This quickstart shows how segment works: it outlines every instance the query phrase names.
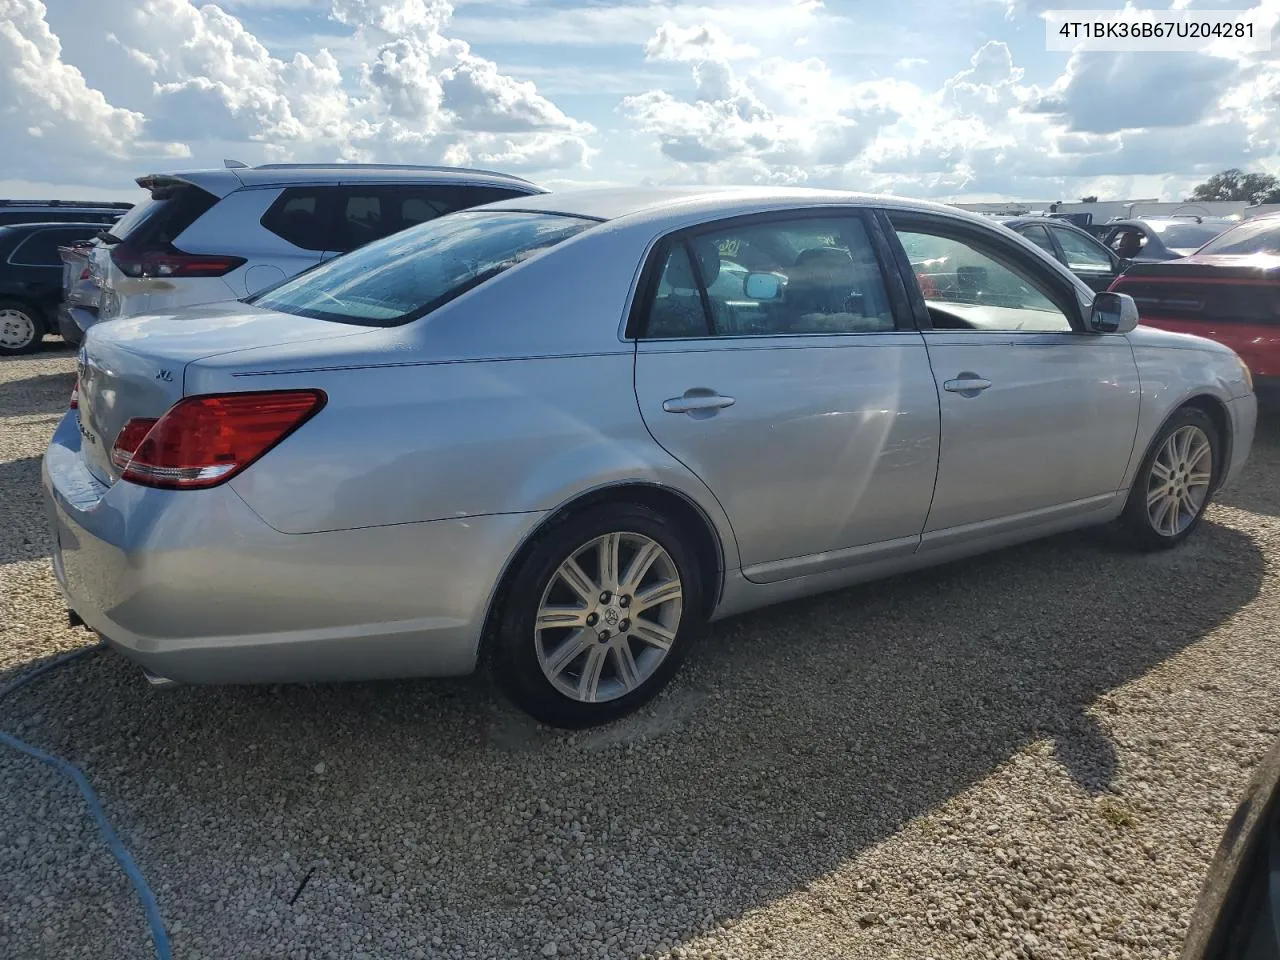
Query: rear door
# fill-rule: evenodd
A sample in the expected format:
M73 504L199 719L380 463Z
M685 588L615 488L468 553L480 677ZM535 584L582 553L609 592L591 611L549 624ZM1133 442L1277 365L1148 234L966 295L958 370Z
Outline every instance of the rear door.
M725 509L735 532L746 577L760 582L774 581L915 551L932 496L938 445L937 397L921 335L912 327L900 278L883 270L888 250L873 218L846 208L724 220L663 238L649 258L628 330L637 340L635 387L640 410L654 439L704 481Z
M926 214L890 212L887 216L919 290L912 291L929 327L923 334L941 402L941 450L937 483L921 549L1102 508L1121 487L1137 430L1140 389L1133 353L1124 335L1098 335L1082 332L1075 286L1018 245L992 231L959 219Z

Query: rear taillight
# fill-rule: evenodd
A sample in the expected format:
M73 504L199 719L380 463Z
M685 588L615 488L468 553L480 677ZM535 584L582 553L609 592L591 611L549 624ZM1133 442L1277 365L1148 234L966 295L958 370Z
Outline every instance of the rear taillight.
M111 460L118 469L125 471L138 447L149 432L158 421L153 418L135 418L128 421L120 432L115 441L111 453Z
M187 254L175 250L138 253L121 244L111 252L112 262L127 276L134 278L167 278L220 277L238 268L246 262L245 258L219 255Z
M188 397L178 402L148 428L130 452L117 440L122 456L127 458L121 478L145 486L175 489L205 488L223 483L253 463L318 412L326 403L326 395L320 390L292 390ZM130 420L121 432L122 439L139 420Z
M69 403L69 409L74 410L78 410L78 381L73 387Z
M90 274L88 264L83 268L79 278L82 281L88 279Z

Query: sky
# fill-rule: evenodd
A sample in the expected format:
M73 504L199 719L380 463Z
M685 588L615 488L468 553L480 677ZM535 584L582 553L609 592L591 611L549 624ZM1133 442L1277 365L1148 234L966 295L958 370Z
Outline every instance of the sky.
M50 0L0 0L0 197L138 199L135 177L240 162L339 161L461 164L512 171L552 189L636 183L763 183L828 186L948 200L1122 198L1183 199L1197 182L1229 166L1280 174L1280 40L1271 52L1047 52L1042 0L526 0ZM1241 0L1146 0L1146 8L1247 9ZM1119 8L1102 0L1072 0L1053 6ZM1280 17L1280 0L1262 0L1265 23Z

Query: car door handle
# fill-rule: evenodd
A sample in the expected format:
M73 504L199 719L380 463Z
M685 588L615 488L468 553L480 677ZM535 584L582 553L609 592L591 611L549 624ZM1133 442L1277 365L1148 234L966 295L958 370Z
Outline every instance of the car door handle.
M969 373L962 373L958 378L945 381L943 387L946 391L970 396L974 396L992 386L992 381Z
M736 402L735 398L721 395L702 390L690 390L681 396L663 401L663 411L670 413L694 413L704 411L713 411L731 406Z

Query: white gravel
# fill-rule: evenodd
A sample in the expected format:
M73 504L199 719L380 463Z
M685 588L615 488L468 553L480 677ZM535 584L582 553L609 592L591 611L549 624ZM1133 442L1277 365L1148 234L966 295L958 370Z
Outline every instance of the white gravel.
M1280 483L1280 414L1265 420L1251 469L1185 549L1152 558L1118 550L1095 535L1068 536L935 571L785 606L717 626L675 686L642 716L574 736L540 729L495 700L484 680L154 691L117 655L92 655L0 703L0 727L81 764L154 888L179 958L650 957L743 958L1167 958L1175 955L1204 870L1251 768L1280 730ZM0 957L139 958L151 956L140 906L99 840L74 787L31 759L0 749ZM72 387L70 351L51 349L33 359L0 361L0 683L91 636L67 628L52 576L38 481L39 457Z

